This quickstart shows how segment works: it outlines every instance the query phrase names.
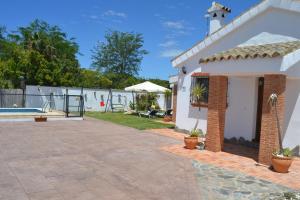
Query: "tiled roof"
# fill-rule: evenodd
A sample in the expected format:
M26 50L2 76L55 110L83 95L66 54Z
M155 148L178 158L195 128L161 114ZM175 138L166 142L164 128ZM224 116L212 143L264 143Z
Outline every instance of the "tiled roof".
M205 58L201 58L199 62L200 63L205 63L217 61L227 60L236 59L234 60L240 59L255 58L259 57L260 58L264 58L268 57L271 58L279 56L284 56L298 49L300 49L300 41L294 41L290 42L284 42L278 43L268 44L253 46L248 46L238 47L219 53L213 55Z

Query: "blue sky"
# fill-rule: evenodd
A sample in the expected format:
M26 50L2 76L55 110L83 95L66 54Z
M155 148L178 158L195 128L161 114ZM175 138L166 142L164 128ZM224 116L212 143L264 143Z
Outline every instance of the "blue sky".
M173 56L190 47L204 37L207 31L206 21L204 17L207 9L211 6L212 0L105 0L1 0L0 25L5 25L8 30L16 30L17 27L27 25L33 20L38 18L46 21L52 25L57 25L71 37L75 37L77 42L80 46L80 52L83 54L78 56L81 66L88 68L91 64L91 50L98 41L102 41L106 30L110 29L115 30L142 33L144 36L144 48L150 52L145 57L141 65L140 76L146 77L167 79L169 75L176 74L176 70L171 65L170 61ZM261 0L222 0L217 1L233 9L232 12L228 17L228 21L241 13L260 1Z

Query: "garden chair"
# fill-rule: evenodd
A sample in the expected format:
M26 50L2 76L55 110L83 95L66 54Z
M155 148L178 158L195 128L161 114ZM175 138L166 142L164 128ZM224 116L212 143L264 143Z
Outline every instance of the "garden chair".
M146 112L138 112L139 116L140 117L144 116L150 118L154 118L155 117L157 112L159 111L155 110L149 110Z

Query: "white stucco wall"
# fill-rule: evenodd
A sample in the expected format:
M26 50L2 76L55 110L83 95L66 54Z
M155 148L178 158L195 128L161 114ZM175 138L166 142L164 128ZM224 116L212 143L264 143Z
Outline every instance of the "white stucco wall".
M199 111L199 108L192 107L190 104L190 95L191 77L192 73L197 71L198 73L199 69L196 67L188 67L187 70L187 74L185 75L181 73L179 75L178 82L177 103L176 125L179 129L189 130L189 131L193 129L193 128L197 128L201 129L206 132L207 126L206 128L207 122L207 108L201 108Z
M229 77L229 81L228 96L227 100L228 102L228 106L226 111L225 126L225 130L224 137L229 138L236 137L237 139L242 136L247 140L251 141L255 136L256 124L257 102L258 82L258 78L254 77Z
M286 91L286 100L285 121L283 142L283 146L286 147L294 148L298 145L300 145L300 79L289 79L287 80Z

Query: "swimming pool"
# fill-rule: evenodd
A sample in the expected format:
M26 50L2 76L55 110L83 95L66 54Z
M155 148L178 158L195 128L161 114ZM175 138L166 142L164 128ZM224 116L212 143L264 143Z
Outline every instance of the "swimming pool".
M41 109L35 108L0 108L0 112L1 114L4 113L2 114L7 113L44 113Z

